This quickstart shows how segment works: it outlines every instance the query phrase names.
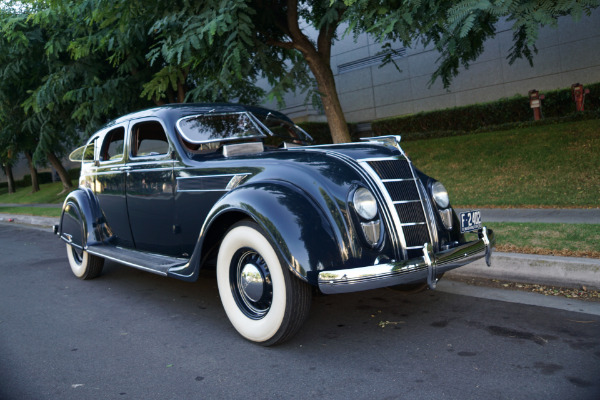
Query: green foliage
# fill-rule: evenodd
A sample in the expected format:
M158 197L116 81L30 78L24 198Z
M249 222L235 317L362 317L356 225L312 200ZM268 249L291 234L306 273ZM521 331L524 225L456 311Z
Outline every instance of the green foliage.
M33 151L36 162L43 162L48 153L63 154L107 121L119 115L154 104L195 101L237 101L251 104L260 102L265 94L256 82L267 83L272 89L266 96L282 104L286 91L305 92L308 97L320 96L333 104L324 108L330 122L336 120L336 141L350 139L344 130L344 121L330 67L331 46L337 39L340 25L356 36L366 32L387 43L394 41L410 46L421 44L435 48L441 54L432 81L439 77L447 87L461 66L466 67L481 54L484 42L496 34L495 25L501 18L512 24L514 45L509 56L511 62L520 57L531 59L540 25L554 26L559 16L570 14L577 18L599 6L600 0L552 1L501 0L424 1L418 0L209 0L203 1L173 0L33 0L28 2L4 1L0 4L0 161L11 164L18 153L26 150ZM554 106L549 98L547 112L552 115ZM307 34L316 31L317 37Z
M408 48L419 42L426 46L433 46L440 54L436 71L433 73L431 83L440 77L445 87L449 86L452 78L458 74L461 66L467 68L482 52L485 41L496 35L495 24L502 19L512 25L513 37L513 45L508 56L511 65L517 58L525 57L531 64L533 55L537 51L535 44L540 26L556 27L559 16L571 15L577 20L584 14L588 15L600 5L600 0L577 0L573 1L553 0L532 1L520 0L504 0L500 1L480 0L470 0L454 1L449 0L427 1L415 0L374 2L370 0L345 0L345 4L349 7L348 18L350 22L348 30L356 35L362 32L370 32L381 41L398 41ZM379 11L384 7L386 12Z
M372 122L372 130L376 136L382 135L401 134L404 140L418 139L453 135L476 131L489 131L490 127L507 129L526 121L531 121L533 117L528 98L524 96L516 96L509 99L502 99L497 101L454 108L420 113L408 116L380 120ZM552 119L563 118L575 112L575 106L571 96L571 88L542 93L546 96L542 103L542 110L544 117ZM584 86L591 89L585 100L585 109L590 112L584 116L576 116L572 118L596 118L600 109L600 83Z

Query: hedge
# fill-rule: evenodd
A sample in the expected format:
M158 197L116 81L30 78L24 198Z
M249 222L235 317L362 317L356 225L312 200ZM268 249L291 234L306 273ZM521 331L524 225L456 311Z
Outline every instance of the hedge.
M519 95L514 97L493 102L420 113L414 115L384 119L372 122L372 129L374 136L397 134L404 136L416 136L412 133L427 133L431 134L439 132L470 132L479 130L483 128L533 120L533 113L529 105L528 97ZM575 112L575 104L571 97L571 88L542 92L546 98L542 101L542 113L545 118L559 118ZM600 83L583 86L591 91L585 98L585 109L592 112L600 111Z
M324 122L303 122L296 124L304 130L315 140L314 144L328 144L332 143L332 140L330 130L328 124ZM358 140L357 135L358 135L357 128L356 124L352 123L348 123L349 132L353 141Z
M24 175L22 179L15 181L15 187L20 188L32 186L31 175L29 174ZM38 183L43 184L52 183L52 172L38 172ZM80 168L74 168L67 171L70 178L75 181L76 185L78 181L80 173ZM0 182L0 188L8 188L8 182Z

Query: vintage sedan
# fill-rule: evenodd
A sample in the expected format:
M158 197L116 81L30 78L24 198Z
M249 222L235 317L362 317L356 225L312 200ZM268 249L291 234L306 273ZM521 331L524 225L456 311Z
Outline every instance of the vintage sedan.
M492 231L481 225L479 211L469 211L456 216L444 185L415 168L400 146L400 136L367 138L359 143L311 146L312 138L283 114L258 107L229 104L194 104L163 106L126 115L107 124L69 157L81 163L80 186L65 199L61 220L54 230L65 243L71 270L79 279L97 278L106 259L154 273L187 281L195 281L201 269L216 268L216 279L223 306L232 325L243 337L266 346L282 342L296 333L308 315L313 291L331 294L386 287L405 288L435 288L437 280L447 271L486 256L488 266L495 239ZM464 239L468 230L473 240Z

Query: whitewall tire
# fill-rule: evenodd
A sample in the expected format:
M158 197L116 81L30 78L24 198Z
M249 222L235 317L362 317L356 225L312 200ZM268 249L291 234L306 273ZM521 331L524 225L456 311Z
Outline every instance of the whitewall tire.
M226 234L220 246L217 263L217 280L220 297L227 316L234 327L242 336L249 340L266 346L280 343L292 337L301 326L308 315L311 299L311 289L309 285L292 275L288 267L282 263L277 251L258 225L251 221L243 221L234 225Z
M68 258L71 269L74 275L79 278L85 280L95 278L101 274L103 267L104 259L90 254L86 251L77 248L69 244L66 244Z

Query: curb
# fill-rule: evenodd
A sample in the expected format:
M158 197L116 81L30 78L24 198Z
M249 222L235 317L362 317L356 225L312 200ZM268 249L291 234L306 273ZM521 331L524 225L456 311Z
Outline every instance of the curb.
M50 217L34 216L24 215L8 214L0 213L0 222L31 225L50 228L54 225L59 224L59 217Z
M475 278L494 279L526 283L579 288L585 286L590 289L600 290L600 259L533 255L525 254L494 252L492 256L492 267L487 267L483 259L446 273L446 277Z

